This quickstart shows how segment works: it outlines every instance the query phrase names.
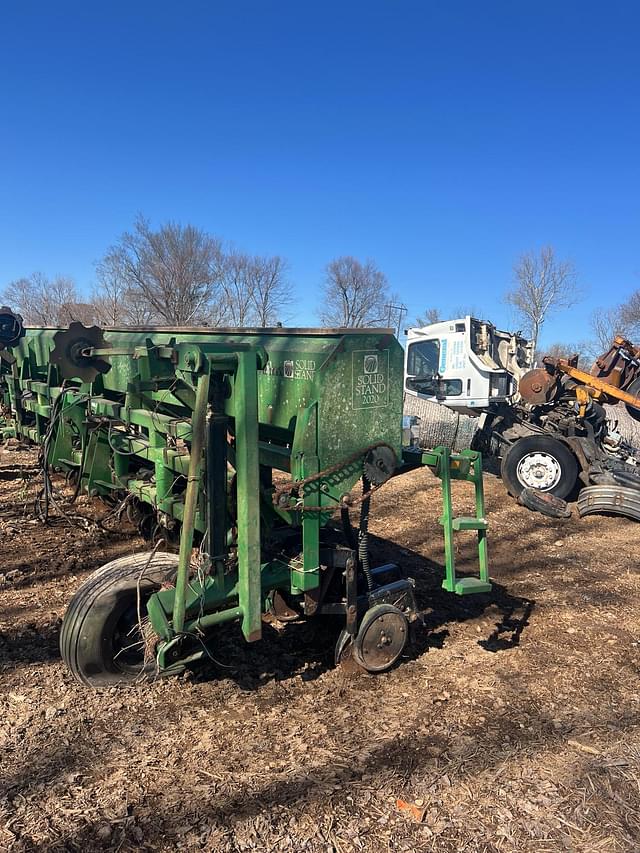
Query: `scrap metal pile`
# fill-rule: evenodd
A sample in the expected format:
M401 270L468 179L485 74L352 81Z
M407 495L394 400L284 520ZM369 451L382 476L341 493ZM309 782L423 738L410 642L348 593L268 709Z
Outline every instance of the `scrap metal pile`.
M74 323L67 329L23 328L19 316L0 310L4 435L39 444L43 483L40 515L46 520L60 474L75 486L74 493L104 497L154 543L153 550L105 564L82 585L70 603L61 630L61 655L78 681L95 686L115 684L175 671L209 654L210 633L214 626L237 620L247 641L260 639L266 614L280 622L323 615L341 619L342 629L336 647L336 662L348 657L371 673L389 668L402 655L416 610L412 582L396 564L375 565L368 534L371 495L392 476L426 465L442 480L446 564L445 589L462 595L489 591L481 460L478 452L402 448L403 350L388 330L184 329L157 328L101 329ZM457 530L477 531L479 576L456 576L453 539ZM451 479L470 480L476 494L476 515L457 519L451 511ZM349 515L358 515L356 530ZM164 550L173 544L179 553Z
M634 432L624 425L624 416L634 422L640 419L640 349L622 337L616 337L609 350L597 359L589 372L579 369L577 356L567 359L543 358L543 366L530 371L523 376L518 388L521 399L519 422L510 427L518 433L523 428L540 428L553 439L559 440L572 452L580 480L584 485L578 496L578 508L580 515L602 512L612 512L640 520L640 449L632 441ZM503 458L503 466L509 463L509 452ZM617 414L624 405L624 415Z
M562 518L571 514L566 500L578 496L577 508L581 516L596 512L618 513L640 520L640 349L621 336L596 361L589 373L579 368L577 355L569 359L544 358L542 367L533 369L533 344L518 334L499 330L492 324L469 315L409 330L405 363L405 415L408 440L424 448L441 444L457 451L472 448L500 462L500 474L509 492L528 508Z

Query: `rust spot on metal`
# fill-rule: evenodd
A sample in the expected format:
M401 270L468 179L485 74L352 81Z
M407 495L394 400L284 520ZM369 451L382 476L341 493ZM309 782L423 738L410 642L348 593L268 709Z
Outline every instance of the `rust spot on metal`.
M519 383L518 389L523 401L532 405L541 405L551 400L556 386L556 377L545 368L536 368L526 373L521 379Z

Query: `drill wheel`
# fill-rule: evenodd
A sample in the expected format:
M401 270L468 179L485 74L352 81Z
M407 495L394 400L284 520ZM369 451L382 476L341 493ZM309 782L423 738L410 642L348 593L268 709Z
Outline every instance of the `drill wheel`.
M71 599L61 627L60 640L61 656L76 680L91 687L112 687L152 680L156 675L155 658L153 654L154 637L147 619L146 606L151 595L168 583L174 584L178 566L178 555L160 552L129 555L109 562L90 575Z
M355 661L365 670L372 673L382 672L392 667L400 657L406 646L409 635L409 627L407 619L403 612L395 606L388 604L380 604L372 607L366 612L362 620L358 633L353 643L352 654Z

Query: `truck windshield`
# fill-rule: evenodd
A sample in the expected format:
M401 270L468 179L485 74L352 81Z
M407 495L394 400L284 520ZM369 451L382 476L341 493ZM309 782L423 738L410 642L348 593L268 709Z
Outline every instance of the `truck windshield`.
M432 339L414 343L409 346L408 355L407 372L408 376L418 379L432 379L437 375L440 355L440 343L438 339Z

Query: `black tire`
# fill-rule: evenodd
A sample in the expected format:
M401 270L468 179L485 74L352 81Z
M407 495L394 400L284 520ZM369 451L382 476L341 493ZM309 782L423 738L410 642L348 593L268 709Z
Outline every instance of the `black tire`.
M501 476L509 492L517 498L525 487L535 488L562 499L566 498L575 488L578 476L578 464L575 457L566 445L554 438L540 435L521 438L512 445L502 459ZM534 469L546 471L551 485L545 485L545 479L536 477ZM535 466L536 457L539 457L541 465ZM528 477L526 470L527 463L531 465Z
M147 680L155 675L155 661L146 661L138 627L138 587L140 592L140 614L144 619L148 598L165 582L173 582L177 571L178 555L158 552L152 556L148 552L129 556L109 562L93 573L77 591L71 600L62 624L60 639L61 656L76 679L85 685L98 687L122 685Z
M640 378L633 381L627 389L627 393L634 395L632 396L640 397ZM625 406L629 415L637 421L640 421L640 409L637 408L626 403Z

